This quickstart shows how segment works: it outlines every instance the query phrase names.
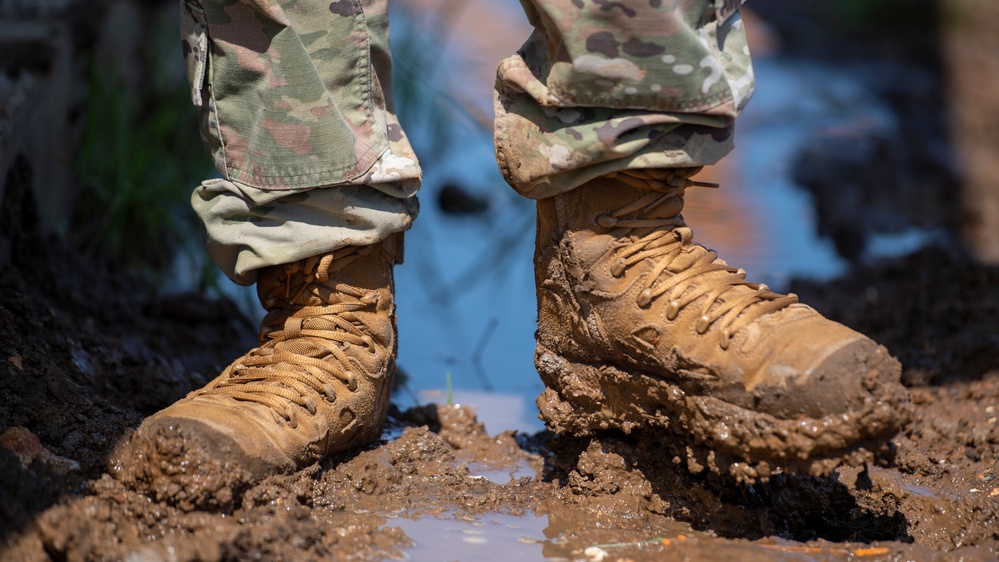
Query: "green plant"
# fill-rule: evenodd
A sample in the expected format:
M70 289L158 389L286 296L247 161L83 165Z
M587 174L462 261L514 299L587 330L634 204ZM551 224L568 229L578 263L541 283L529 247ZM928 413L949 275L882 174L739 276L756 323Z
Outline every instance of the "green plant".
M73 167L82 185L68 226L81 251L92 256L100 254L129 264L149 273L161 272L169 266L176 252L186 246L184 240L198 237L195 218L187 203L192 187L214 169L197 135L195 111L190 104L188 90L183 80L171 79L169 73L150 71L148 81L138 88L129 89L114 65L100 65L92 56L87 65L87 94L82 132ZM142 66L151 69L161 68L168 55L151 48ZM205 271L199 271L199 286L210 282Z

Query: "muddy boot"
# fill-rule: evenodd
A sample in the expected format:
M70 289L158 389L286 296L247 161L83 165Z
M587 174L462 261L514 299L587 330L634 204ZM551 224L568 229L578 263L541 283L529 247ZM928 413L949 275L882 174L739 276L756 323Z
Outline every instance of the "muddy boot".
M908 395L899 382L900 366L883 347L859 333L827 319L792 296L771 292L766 286L746 281L744 272L729 266L714 253L695 243L679 212L694 169L627 171L599 178L573 191L538 202L538 233L535 268L540 309L536 365L547 388L538 400L542 417L553 431L587 436L607 429L669 431L681 438L686 458L676 458L697 473L706 469L747 482L766 480L776 468L822 475L844 462L853 465L889 456L888 440L909 418Z
M392 269L401 253L401 236L394 236L378 245L345 248L332 253L260 271L257 294L268 312L261 326L260 345L235 361L214 381L145 420L127 443L114 453L110 466L116 476L155 499L171 502L182 508L231 508L245 489L270 474L293 471L336 452L368 444L378 438L387 414L396 348Z

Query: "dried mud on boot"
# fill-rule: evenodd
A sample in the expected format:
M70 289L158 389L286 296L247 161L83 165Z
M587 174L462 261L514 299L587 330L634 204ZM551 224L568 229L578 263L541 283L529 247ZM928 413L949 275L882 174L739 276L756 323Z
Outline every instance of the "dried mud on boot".
M868 357L870 375L865 382L870 395L847 412L818 419L803 417L787 420L750 410L711 397L685 393L680 387L664 379L643 373L626 372L608 364L599 368L566 360L538 345L538 371L549 387L538 399L542 417L556 433L590 437L612 429L637 434L668 432L672 440L685 445L686 451L680 457L694 475L706 470L714 474L730 476L738 483L764 482L775 472L791 472L819 476L829 475L838 465L858 466L868 463L887 465L894 457L889 440L911 416L911 403L903 388L889 378L884 385L878 376L893 372L894 361L883 347Z
M574 495L595 498L611 495L635 495L648 499L643 507L724 537L756 540L775 535L798 541L816 540L864 542L896 539L907 536L905 517L898 510L879 513L865 512L859 506L849 487L838 479L776 473L766 484L738 485L726 476L703 471L695 474L688 469L690 449L667 436L607 434L590 438L557 438L550 444L552 473ZM816 528L816 521L833 513L852 512L855 516L849 523L833 521Z
M860 333L828 319L790 294L775 293L697 242L681 214L687 189L697 185L694 169L630 170L597 178L569 192L539 202L535 270L538 299L536 367L547 388L538 401L542 418L554 432L585 436L609 429L624 431L667 431L705 452L690 455L690 468L731 475L740 483L763 481L778 470L825 476L842 463L850 466L887 460L887 441L909 420L907 393L900 383L901 367L886 349Z

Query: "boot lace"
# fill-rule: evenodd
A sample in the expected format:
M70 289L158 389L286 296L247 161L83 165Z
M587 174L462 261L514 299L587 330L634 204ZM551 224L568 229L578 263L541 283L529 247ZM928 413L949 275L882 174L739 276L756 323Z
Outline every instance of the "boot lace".
M352 361L345 350L348 344L364 347L371 354L377 353L377 348L368 328L352 313L377 306L378 296L374 291L366 291L338 282L331 286L327 284L331 274L370 251L371 247L351 247L323 256L311 258L284 266L284 284L275 284L265 301L277 298L291 305L292 313L265 319L262 338L265 343L249 352L232 366L229 378L210 389L206 393L226 396L236 400L261 404L271 409L277 422L283 421L293 428L297 427L296 405L314 415L318 407L316 397L332 402L336 399L335 381L342 382L351 393L358 389L357 361Z
M646 195L617 210L596 218L601 227L632 229L631 236L622 238L616 261L610 266L613 277L623 277L628 267L649 259L656 265L644 279L644 286L637 296L638 307L648 308L655 299L666 298L666 318L673 321L683 308L705 296L695 328L700 335L713 328L719 332L719 345L726 350L734 334L766 314L777 311L797 302L797 295L785 295L771 291L766 285L745 280L746 272L723 263L714 251L694 243L691 229L687 227L680 213L686 188L691 186L714 187L718 185L693 181L671 169L628 170L616 173L612 177L633 187L649 191Z

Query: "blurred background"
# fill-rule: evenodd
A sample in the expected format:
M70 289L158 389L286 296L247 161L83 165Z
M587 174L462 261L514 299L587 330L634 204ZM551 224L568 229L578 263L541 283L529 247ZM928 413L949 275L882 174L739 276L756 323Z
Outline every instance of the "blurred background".
M855 266L903 255L930 244L966 251L982 263L999 264L999 4L982 0L752 0L743 9L757 76L757 92L737 128L737 150L699 178L723 184L720 190L700 190L688 195L685 215L698 240L756 279L784 289L795 279L832 280L851 273ZM92 261L122 264L164 294L194 292L233 299L252 321L262 315L253 293L230 284L206 258L188 197L195 184L216 174L199 140L185 82L178 37L177 0L0 0L0 271L9 265L20 231L34 227L59 238ZM505 186L494 163L491 138L492 84L497 62L515 51L531 31L515 0L398 0L391 6L396 106L425 169L421 216L406 240L406 263L397 270L401 368L407 377L396 398L401 405L448 398L477 406L491 429L539 429L532 402L542 388L533 368L534 299L533 264L534 206Z

